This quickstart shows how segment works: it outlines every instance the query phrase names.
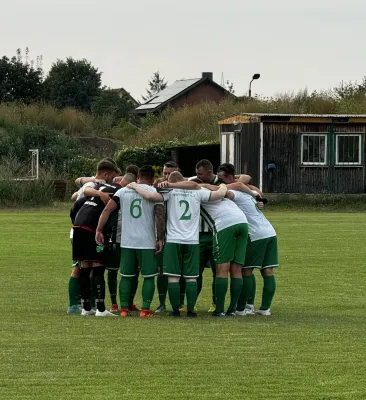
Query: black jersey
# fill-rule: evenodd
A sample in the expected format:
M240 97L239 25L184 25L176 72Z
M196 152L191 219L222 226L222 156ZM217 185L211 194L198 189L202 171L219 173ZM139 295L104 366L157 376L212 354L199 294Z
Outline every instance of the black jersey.
M74 220L73 227L78 227L95 232L99 221L99 218L105 206L104 202L98 197L84 198L86 199L78 211ZM95 189L112 195L122 187L118 184L114 183L112 184L101 184L96 186ZM80 202L84 199L80 199Z

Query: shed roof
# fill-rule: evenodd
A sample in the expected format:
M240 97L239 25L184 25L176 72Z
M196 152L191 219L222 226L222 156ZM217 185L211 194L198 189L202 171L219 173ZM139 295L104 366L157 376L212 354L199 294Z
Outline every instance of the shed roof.
M271 122L310 123L320 123L343 122L359 122L357 123L366 122L366 114L287 114L265 113L242 113L219 121L220 125L244 123L255 122Z

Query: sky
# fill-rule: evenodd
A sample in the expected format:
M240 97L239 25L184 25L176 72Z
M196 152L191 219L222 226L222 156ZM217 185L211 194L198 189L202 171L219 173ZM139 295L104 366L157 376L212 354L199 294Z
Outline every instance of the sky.
M261 78L253 83L252 91L263 96L271 96L280 93L297 91L304 88L311 90L329 89L344 81L360 81L366 74L366 55L364 44L366 37L366 0L308 0L304 1L288 0L186 0L182 1L168 0L11 0L0 0L1 17L0 30L0 56L13 56L17 48L30 48L30 60L43 55L43 67L46 72L57 59L64 59L70 56L77 59L85 58L101 71L103 84L112 88L123 87L139 100L144 93L149 79L157 69L170 84L179 79L200 77L202 72L214 72L214 81L221 83L222 76L233 83L236 95L247 95L249 82L253 73L261 73Z

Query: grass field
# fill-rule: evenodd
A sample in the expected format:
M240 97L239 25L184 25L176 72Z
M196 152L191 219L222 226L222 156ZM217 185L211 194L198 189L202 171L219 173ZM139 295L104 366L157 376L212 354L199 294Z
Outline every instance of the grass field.
M282 212L268 213L279 234L281 268L277 272L277 292L272 309L274 315L270 318L250 317L215 320L205 312L210 304L210 273L206 274L203 296L199 300L200 315L196 320L160 318L141 320L137 317L108 319L66 315L68 277L70 270L69 220L66 212L44 212L1 212L0 219L3 235L0 268L1 272L0 399L176 399L244 399L248 400L275 399L366 399L366 214L339 214ZM257 305L260 300L260 284L258 284Z

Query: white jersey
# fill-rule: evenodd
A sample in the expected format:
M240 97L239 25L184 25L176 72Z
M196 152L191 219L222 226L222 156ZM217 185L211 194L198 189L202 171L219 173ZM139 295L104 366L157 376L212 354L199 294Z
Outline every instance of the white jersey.
M250 240L254 241L271 237L276 236L276 232L271 224L266 218L262 212L258 209L256 200L250 195L239 191L231 190L234 195L233 201L245 214L248 220L248 228Z
M160 203L156 203L145 199L133 189L125 188L120 189L114 194L113 199L120 204L122 220L121 240L120 244L122 248L145 249L155 249L156 245L155 223L154 206ZM141 187L151 192L156 192L156 189L145 184L140 184Z
M211 192L203 189L197 190L174 189L167 193L161 193L164 199L167 203L167 236L166 241L171 243L188 244L199 244L200 206L202 202L208 202L211 196Z
M78 195L77 200L78 200L83 197L84 197L84 192L85 188L89 187L94 188L96 187L96 183L92 182L87 182L89 183L86 183L77 191Z
M244 213L240 210L236 204L226 198L216 201L212 202L208 202L202 203L201 212L202 216L210 226L213 232L218 232L224 229L237 224L244 223L248 222Z

